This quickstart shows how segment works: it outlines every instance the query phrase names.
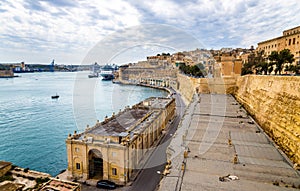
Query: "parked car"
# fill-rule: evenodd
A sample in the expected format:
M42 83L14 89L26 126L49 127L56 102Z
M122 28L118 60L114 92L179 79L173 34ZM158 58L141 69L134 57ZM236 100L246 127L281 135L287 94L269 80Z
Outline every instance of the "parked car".
M106 180L100 180L99 182L98 180L96 187L98 188L111 189L115 189L116 188L116 184L113 182Z

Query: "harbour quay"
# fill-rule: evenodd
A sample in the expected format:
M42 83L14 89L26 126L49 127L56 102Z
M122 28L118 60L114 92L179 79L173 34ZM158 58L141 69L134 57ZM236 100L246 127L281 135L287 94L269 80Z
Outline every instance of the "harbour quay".
M139 103L131 107L127 106L124 110L110 117L106 117L104 121L96 123L93 127L87 127L85 131L81 133L74 132L74 134L70 134L66 140L68 160L67 178L70 180L76 180L80 182L84 182L90 180L107 180L112 181L120 185L124 185L129 182L133 176L136 169L141 169L143 161L150 149L155 145L154 143L159 140L175 117L176 110L175 98L150 97Z

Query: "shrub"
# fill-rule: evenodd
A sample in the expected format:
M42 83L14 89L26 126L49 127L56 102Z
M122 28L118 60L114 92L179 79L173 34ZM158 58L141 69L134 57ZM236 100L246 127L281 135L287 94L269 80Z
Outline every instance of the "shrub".
M0 182L7 181L14 181L15 180L12 176L11 174L5 174L4 176L0 177Z

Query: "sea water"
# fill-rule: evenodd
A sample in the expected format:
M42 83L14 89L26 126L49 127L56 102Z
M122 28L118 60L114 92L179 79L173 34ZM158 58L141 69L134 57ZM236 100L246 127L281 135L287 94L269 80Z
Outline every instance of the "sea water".
M102 81L101 78L88 78L88 73L84 72L54 72L52 73L23 73L19 78L5 79L0 79L0 160L9 161L18 166L48 173L53 176L57 175L60 171L67 168L67 157L65 141L69 133L85 131L86 125L93 126L97 120L102 121L105 116L111 116L113 112L117 113L126 106L135 104L150 96L166 96L166 92L155 89L137 86L114 84L110 81ZM52 99L51 95L59 95L59 99Z

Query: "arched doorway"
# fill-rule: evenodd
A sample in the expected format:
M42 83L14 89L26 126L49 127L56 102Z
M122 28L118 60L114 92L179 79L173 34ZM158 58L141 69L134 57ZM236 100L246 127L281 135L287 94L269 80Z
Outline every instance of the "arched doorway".
M88 154L89 160L89 178L102 179L103 177L103 158L102 154L99 150L95 149L91 149Z

